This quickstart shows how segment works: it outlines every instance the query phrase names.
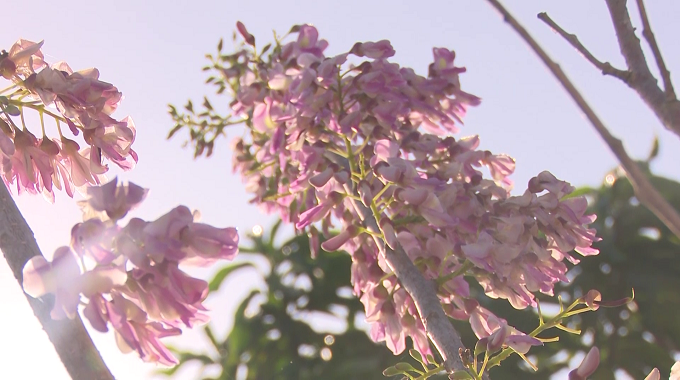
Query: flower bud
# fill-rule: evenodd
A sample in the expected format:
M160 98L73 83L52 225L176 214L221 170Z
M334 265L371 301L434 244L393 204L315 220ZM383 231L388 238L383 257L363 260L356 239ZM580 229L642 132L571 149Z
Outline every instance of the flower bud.
M601 301L601 295L599 291L595 290L591 290L585 295L584 299L584 303L585 302L587 306L593 310L598 310L599 306L598 302Z
M4 78L9 80L12 79L16 72L16 66L13 61L8 58L3 58L0 62L0 73Z
M384 237L386 243L392 250L396 249L399 243L391 220L387 218L380 219L380 227Z
M373 199L373 195L371 189L371 188L368 182L364 180L361 180L358 185L357 189L362 202L366 207L370 207L372 203Z
M585 380L595 372L599 364L600 360L600 355L598 347L592 347L585 357L582 362L577 369L570 372L569 375L569 380Z
M337 235L331 238L324 242L321 246L325 251L329 252L336 251L352 238L358 235L360 231L358 227L352 225L347 228Z
M644 380L660 380L660 373L658 369L656 368L654 368L648 375Z

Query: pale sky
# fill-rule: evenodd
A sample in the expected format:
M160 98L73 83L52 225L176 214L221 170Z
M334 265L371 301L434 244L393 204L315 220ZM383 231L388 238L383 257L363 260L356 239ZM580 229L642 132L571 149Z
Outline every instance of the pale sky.
M284 33L294 24L313 23L330 43L327 55L348 51L355 42L390 39L397 52L395 61L424 75L432 58L432 46L455 49L458 63L469 70L461 78L463 89L483 98L481 106L470 110L460 135L480 134L483 148L513 156L517 159L516 188L524 190L528 179L545 169L576 185L599 185L605 173L616 165L614 157L543 64L485 1L312 1L208 1L106 1L79 0L59 1L3 1L0 28L0 48L9 49L16 39L45 40L44 51L49 62L66 61L76 70L97 66L104 80L115 84L126 96L114 117L133 116L139 133L134 147L139 153L139 167L120 177L151 189L148 198L134 215L152 220L179 204L202 211L203 221L218 226L236 226L245 233L258 223L266 227L274 220L249 205L240 178L231 174L229 138L220 142L212 159L192 160L191 150L182 148L183 133L168 142L165 137L172 126L166 104L183 105L189 97L198 100L211 89L204 85L204 54L214 52L219 37L225 37L225 51L231 47L231 34L237 20L242 20L261 45L270 39L272 28ZM543 10L567 30L576 34L598 59L624 67L604 1L580 0L563 1L505 0L506 5L560 64L615 135L623 139L631 156L642 158L648 154L654 135L661 136L661 155L654 166L655 172L679 180L680 140L666 131L635 93L614 78L604 77L535 17ZM69 379L5 263L0 263L0 350L2 379ZM81 220L79 210L71 199L59 195L54 206L37 197L23 196L17 200L45 255L68 243L72 226ZM676 41L680 28L675 17L680 14L680 1L648 1L647 9L667 63L679 87L680 53ZM115 376L120 379L148 379L154 366L142 363L136 356L120 354L111 334L93 333L94 340ZM218 330L225 331L231 322L230 310L253 283L245 273L240 279L226 284L221 293L210 297L208 303ZM192 347L204 345L199 334L187 333L172 343ZM225 107L230 100L222 97L212 104ZM630 9L637 24L637 11Z

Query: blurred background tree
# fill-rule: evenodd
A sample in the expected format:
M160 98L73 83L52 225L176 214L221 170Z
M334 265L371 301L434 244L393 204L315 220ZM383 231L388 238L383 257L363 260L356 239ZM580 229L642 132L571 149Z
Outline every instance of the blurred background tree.
M492 378L513 379L547 379L552 374L569 367L569 361L579 353L585 354L594 344L601 350L602 362L592 379L606 379L622 378L621 369L635 379L643 379L655 367L667 374L680 353L680 249L680 242L661 221L637 201L630 183L621 170L616 169L605 176L603 183L599 188L581 188L571 196L584 195L588 198L591 213L598 215L593 226L603 240L593 245L601 251L599 255L582 258L580 264L567 273L572 282L556 284L555 291L567 305L593 288L600 291L604 300L621 299L634 293L634 301L622 307L602 308L595 312L581 314L570 318L567 327L582 330L579 336L557 330L560 341L532 349L527 357L539 367L536 373L517 356L513 356L491 371ZM506 302L478 297L483 306L508 320L509 324L523 331L530 331L536 327L536 309L515 310ZM680 183L651 174L649 167L659 148L656 143L649 158L639 163L657 189L675 208L680 209ZM459 322L456 326L464 336L464 342L469 348L476 340L469 327ZM539 295L544 316L557 311L558 305L550 305L551 298ZM481 294L481 287L475 290Z
M625 298L635 289L635 300L624 307L606 308L572 317L567 326L582 331L581 336L559 331L559 342L532 349L528 358L540 367L536 373L515 354L491 371L492 378L515 379L545 379L569 366L570 360L595 344L600 348L603 364L593 378L613 380L616 370L623 370L636 379L644 378L654 366L667 374L680 348L680 258L680 241L649 211L636 201L630 182L616 169L608 174L599 188L581 188L574 194L587 196L591 210L598 218L594 225L603 240L595 246L601 250L598 256L584 258L579 265L568 273L572 283L556 285L555 290L567 304L592 289L600 290L605 300ZM405 353L395 356L382 344L373 343L362 326L363 306L351 293L350 276L351 259L344 252L321 252L317 258L311 258L309 239L305 236L297 236L278 247L275 242L280 223L276 223L267 237L250 235L251 245L240 250L267 262L269 269L261 273L267 290L255 290L246 297L235 312L234 326L223 341L216 339L209 325L204 330L218 355L175 350L181 361L179 366L161 372L170 376L186 363L197 361L204 366L218 366L221 374L213 379L284 380L329 379L381 379L383 369L402 361L416 363ZM472 287L483 306L504 317L521 331L532 331L537 325L536 309L515 310L505 300L493 300L483 296L481 287ZM680 210L680 183L650 174L649 163L656 155L657 147L643 164L654 186L676 207ZM223 281L240 269L254 264L249 260L222 268L210 282L211 291L217 290ZM310 327L320 318L344 326L341 333L331 334ZM477 340L467 323L453 321L467 346L472 348ZM559 308L550 297L539 296L544 315L549 316Z
M210 291L216 291L229 276L246 267L259 267L255 263L266 262L266 270L260 271L266 290L253 290L241 303L235 312L233 327L223 341L217 340L209 324L203 329L218 355L175 350L181 365L160 372L171 376L187 362L200 362L204 367L220 366L220 374L213 379L286 380L330 379L357 380L383 379L382 371L398 360L384 345L372 342L366 333L356 325L364 319L363 306L353 294L350 285L351 258L345 252L322 252L316 259L311 257L308 236L296 236L279 246L275 243L281 222L277 222L266 236L249 235L251 245L240 249L247 259L222 268L210 282ZM311 328L319 324L334 325L342 333L334 334Z

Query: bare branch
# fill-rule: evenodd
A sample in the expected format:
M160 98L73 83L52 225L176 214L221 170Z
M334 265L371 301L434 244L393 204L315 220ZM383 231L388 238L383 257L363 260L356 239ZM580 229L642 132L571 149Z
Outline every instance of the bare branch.
M665 92L669 99L674 99L676 96L672 83L669 70L667 68L663 59L661 52L651 28L651 27L643 0L637 0L637 4L643 25L643 29L642 34L645 38L650 46L651 49L663 80Z
M660 89L656 79L651 73L642 50L639 38L635 34L635 30L633 26L626 6L627 0L606 0L622 54L626 61L629 70L632 74L628 85L635 90L643 100L653 111L661 121L665 127L680 136L680 102L677 98L669 96L669 92L665 92ZM667 90L673 86L666 86Z
M676 236L680 237L680 214L661 195L653 186L645 174L638 165L626 152L621 140L612 135L562 70L558 64L554 62L519 22L496 0L486 0L503 15L505 21L525 40L563 86L577 104L620 162L628 177L633 187L638 200L657 216ZM616 0L606 0L611 2Z
M51 310L54 303L54 297L47 296L36 299L26 295L31 308L43 327L71 378L75 380L113 380L114 378L100 356L85 328L80 317L70 320L52 320L50 316ZM0 248L15 277L21 286L23 279L23 268L27 261L33 257L41 254L32 232L18 209L5 185L0 183Z
M602 71L602 75L611 75L621 80L626 83L628 83L630 76L630 72L618 69L614 67L608 62L601 62L590 53L579 40L575 34L568 33L549 17L547 13L543 12L537 15L537 17L549 26L562 37L579 52L591 63L597 68Z

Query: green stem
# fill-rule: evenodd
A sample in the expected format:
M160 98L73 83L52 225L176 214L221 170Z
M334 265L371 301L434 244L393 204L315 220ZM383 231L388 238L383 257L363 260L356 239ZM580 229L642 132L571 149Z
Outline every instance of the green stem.
M39 112L42 112L56 119L61 121L66 122L66 120L63 116L55 114L47 109L44 105L40 104L35 104L31 102L23 102L15 100L9 99L9 103L14 105L18 107L25 107L33 109Z
M43 111L39 111L39 115L40 119L41 129L43 137L46 135L45 132L44 117L44 113ZM22 114L22 124L24 120L23 119L23 111ZM25 129L25 126L24 127Z
M579 300L577 299L565 310L563 310L554 317L543 323L539 322L539 326L532 331L529 336L535 337L542 332L550 328L560 326L563 319L571 315L578 314L573 312L571 310L579 304ZM510 356L514 351L510 348L505 348L500 353L489 360L488 368L491 368L497 365L500 365L500 362ZM578 313L583 312L583 310L590 310L589 308L577 310Z
M11 90L18 87L18 85L14 84L12 85L7 87L1 90L0 89L0 94L2 94Z
M392 184L391 183L387 183L373 198L373 202L375 202L380 199L380 198L385 192L388 188L392 186Z
M486 352L485 350L485 355L483 363L481 368L479 372L481 374L483 374L485 372L487 364L488 364L489 358L489 354L488 349Z
M26 131L27 129L24 117L23 106L19 106L20 114L20 119L22 123L23 130Z
M471 261L467 260L465 260L465 261L460 268L459 268L455 271L445 276L441 277L437 279L437 285L441 285L445 283L450 280L463 274L469 269L471 269L474 265Z
M439 373L444 370L444 366L443 364L439 364L434 368L429 370L420 376L415 379L416 380L425 380L432 376L433 376Z

